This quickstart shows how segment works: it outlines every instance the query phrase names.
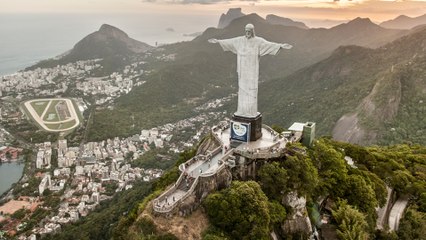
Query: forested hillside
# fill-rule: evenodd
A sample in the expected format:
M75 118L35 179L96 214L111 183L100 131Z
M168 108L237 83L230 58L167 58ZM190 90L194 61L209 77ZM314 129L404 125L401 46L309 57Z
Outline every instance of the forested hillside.
M230 187L211 194L203 201L202 206L211 224L203 234L203 239L268 239L271 231L283 238L299 239L307 236L302 232L289 233L284 224L294 214L294 210L285 204L286 196L294 193L307 199L307 213L315 227L321 229L320 215L331 206L331 224L338 239L349 239L353 236L358 236L362 239L420 239L425 230L426 216L426 148L418 145L399 145L383 147L364 147L323 138L315 142L313 148L307 149L297 144L290 146L288 155L284 158L265 163L260 169L256 181L234 181ZM376 230L376 207L386 204L387 193L386 186L394 190L397 197L404 196L408 197L410 206L408 212L401 221L399 231L392 233ZM165 233L158 230L160 226L156 226L147 213L150 207L147 199L139 208L139 213L145 212L144 216L122 217L120 226L114 230L115 239L150 239ZM350 157L355 162L351 166L344 158ZM332 203L327 207L317 204L321 202ZM168 234L177 233L169 228ZM142 224L148 224L150 232ZM175 221L172 216L168 221ZM131 229L130 233L124 230Z
M349 23L340 25L330 29L305 29L271 24L256 14L252 14L237 19L224 29L209 28L203 34L192 41L168 45L152 51L155 60L149 62L150 73L145 76L147 83L142 86L134 88L131 93L118 99L114 108L98 110L94 114L89 134L93 140L99 140L112 136L132 134L145 127L151 127L178 120L195 114L193 109L210 100L220 98L236 92L237 79L236 72L236 56L228 52L223 52L219 45L207 43L209 38L223 39L242 35L243 30L245 25L250 22L256 26L256 34L270 41L288 43L295 46L290 50L283 50L276 56L266 56L261 59L260 72L260 82L267 82L272 79L285 77L297 70L310 65L329 56L339 45L356 44L367 47L377 47L408 33L408 31L384 29L366 19L355 19ZM261 94L260 103L268 103L269 107L261 107L260 111L269 116L275 114L270 104L273 100L275 106L285 100L281 97L277 99ZM283 92L288 89L287 82L268 90ZM230 105L223 107L230 112L235 111L234 100ZM174 56L172 61L161 61L162 56ZM282 122L282 118L277 122L285 126L290 125L289 121ZM271 119L266 121L272 122L278 119L278 114ZM290 104L295 100L286 99L285 105Z
M333 137L340 140L363 144L379 143L386 144L405 142L426 143L424 131L426 127L426 108L425 104L426 82L426 72L424 67L426 63L426 28L421 28L408 35L377 49L370 49L354 46L339 47L330 57L318 63L297 72L286 78L279 78L261 85L260 94L260 109L263 109L266 120L287 126L295 121L307 121L311 120L317 122L320 135L331 135L333 129Z

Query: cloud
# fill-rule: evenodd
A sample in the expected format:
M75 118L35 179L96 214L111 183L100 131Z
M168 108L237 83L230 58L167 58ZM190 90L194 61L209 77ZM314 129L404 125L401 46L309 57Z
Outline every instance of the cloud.
M322 4L323 7L327 5L332 6L348 7L357 5L373 3L401 3L426 3L426 0L140 0L143 2L165 3L174 4L209 4L232 3L239 3L243 4L245 2L250 4L257 3L261 4L264 3L273 3L277 5L284 6L296 6L303 7L301 6L312 7L316 8Z
M235 2L232 0L142 0L142 2L150 2L161 3L180 4L204 4L202 5L213 4L226 3ZM239 0L239 2L248 2L251 4L253 3L263 1L261 0Z

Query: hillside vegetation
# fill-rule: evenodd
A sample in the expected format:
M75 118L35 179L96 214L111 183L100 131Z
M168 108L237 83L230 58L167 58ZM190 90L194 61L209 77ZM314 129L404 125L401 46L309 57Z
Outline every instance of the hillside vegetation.
M330 57L311 66L303 69L286 78L279 78L261 85L260 94L260 109L264 110L265 119L272 122L276 122L286 126L295 121L306 121L311 120L317 122L320 135L330 135L334 129L333 136L340 140L363 144L376 143L389 144L404 142L426 143L426 138L424 132L426 128L426 107L425 103L426 83L426 71L424 67L426 63L426 29L419 29L413 33L377 49L370 49L354 46L339 47Z
M159 56L175 55L174 60L166 62L159 60L153 60L147 64L153 71L143 79L148 82L142 86L134 88L130 94L117 99L114 109L103 109L95 112L90 130L91 141L119 135L126 135L137 132L142 128L152 127L194 115L194 108L210 100L222 97L237 92L236 56L228 52L223 52L218 44L210 44L206 41L210 38L224 39L241 35L246 24L250 22L256 26L256 34L270 41L291 43L295 47L290 50L284 50L276 56L266 56L261 59L260 74L260 82L268 82L272 79L282 78L291 74L300 69L327 57L341 45L356 44L367 47L377 47L408 33L408 31L384 29L366 19L355 19L349 23L340 25L330 29L305 29L271 24L256 14L252 14L237 19L224 29L209 28L200 36L190 42L177 43L165 46L152 52L153 56ZM291 88L285 80L279 84L264 86L275 88L260 91L260 110L267 116L266 121L279 123L285 126L290 126L290 117L283 119L282 114L274 114L285 106L305 96L298 92L287 94L291 99L275 93L284 93ZM311 116L314 112L306 112L297 120L312 119L317 119ZM235 100L223 108L229 112L235 111ZM325 132L320 129L320 133L329 132L330 125ZM363 56L359 56L358 61L361 61ZM333 57L339 60L339 55ZM322 106L328 108L332 106ZM351 59L347 61L356 61Z
M273 231L279 236L286 239L302 239L307 236L300 232L289 233L284 224L292 215L294 210L285 204L285 196L295 192L300 196L306 197L309 215L313 224L320 227L316 203L320 198L332 203L332 224L336 226L338 239L351 239L351 236L361 236L371 239L418 239L425 230L424 220L426 216L426 148L418 145L399 145L383 147L364 147L322 138L309 150L297 144L289 146L289 155L282 159L266 163L260 168L256 181L234 181L230 187L211 194L201 203L211 226L202 234L204 239L269 239L269 234ZM164 217L141 215L138 217L123 217L119 222L126 223L114 229L115 239L157 239L158 234L172 233L173 229L158 224L166 222ZM387 193L386 185L395 190L397 196L408 196L410 200L410 209L402 220L399 232L391 233L375 230L377 217L375 207L385 205ZM147 198L139 209L139 213L150 212ZM147 221L155 231L145 231L140 225ZM343 157L350 156L354 161L355 167L350 166ZM192 239L189 235L185 236L180 233L180 239ZM124 229L131 229L127 233ZM200 218L198 212L196 218Z

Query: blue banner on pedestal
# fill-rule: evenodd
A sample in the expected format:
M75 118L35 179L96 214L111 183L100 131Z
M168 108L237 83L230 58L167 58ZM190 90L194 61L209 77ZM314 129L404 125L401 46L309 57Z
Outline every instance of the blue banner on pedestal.
M231 121L231 132L230 136L231 140L234 140L244 142L249 142L250 140L250 123L243 123L239 122Z

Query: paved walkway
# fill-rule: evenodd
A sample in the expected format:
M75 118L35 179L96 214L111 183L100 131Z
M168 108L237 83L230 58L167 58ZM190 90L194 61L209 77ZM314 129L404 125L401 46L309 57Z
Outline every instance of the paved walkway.
M389 228L391 231L395 231L398 230L400 219L402 218L403 214L404 211L408 204L408 198L406 197L400 197L395 203L392 208L389 217Z
M213 156L209 155L198 155L180 166L181 173L180 180L170 189L164 193L154 201L155 207L158 211L162 211L167 212L173 209L178 202L187 196L188 192L194 184L199 176L212 174L216 173L219 167L220 167L219 160L223 158L230 149L230 131L229 127L223 130L217 127L213 133L219 139L222 150ZM279 154L277 150L280 149L284 149L289 140L285 138L280 138L276 132L263 126L262 131L262 137L256 141L247 143L240 144L235 150L251 153L270 154ZM293 138L296 140L297 137Z
M192 186L198 176L205 174L215 173L219 167L219 161L223 155L222 151L210 158L206 157L205 160L198 160L185 169L181 174L185 176L180 183L174 183L179 184L175 190L166 193L157 203L157 207L163 210L167 210L171 208L172 205L182 199L188 191ZM204 156L195 156L200 159Z
M210 158L208 158L204 161L200 160L193 164L188 167L185 172L187 172L189 176L195 178L202 174L203 173L214 173L219 167L219 161L222 157L223 156L222 152L219 152L218 154Z
M387 193L386 203L382 208L378 208L377 211L377 215L378 215L376 223L376 228L382 230L380 229L384 229L384 225L386 224L386 220L388 219L385 219L388 207L389 207L392 191L392 189L387 186L386 185Z

